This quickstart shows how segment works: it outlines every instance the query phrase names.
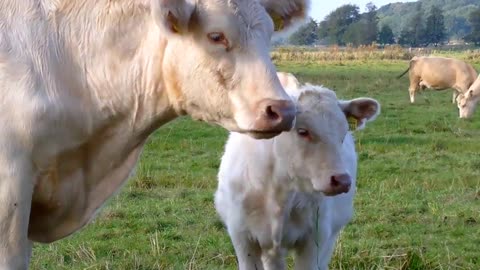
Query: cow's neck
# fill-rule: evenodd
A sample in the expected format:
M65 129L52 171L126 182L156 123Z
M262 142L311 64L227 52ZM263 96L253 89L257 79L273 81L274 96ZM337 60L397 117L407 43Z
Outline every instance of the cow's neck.
M45 54L54 62L49 65L55 84L44 86L49 91L58 91L53 106L58 106L58 112L52 109L50 126L58 127L45 135L49 142L35 149L36 165L39 171L33 196L29 230L29 238L41 242L49 242L63 237L77 230L87 223L104 203L126 180L137 162L146 138L158 127L176 117L164 88L163 67L163 52L168 43L159 36L159 31L151 22L146 10L139 9L129 16L121 13L129 10L111 7L128 1L101 1L86 0L58 2L64 6L52 11L50 23L52 38L48 48L56 47L55 54Z
M105 118L124 118L133 133L145 136L166 122L176 117L166 93L162 69L163 55L167 42L160 34L150 15L149 7L143 3L149 1L106 1L86 0L84 1L65 1L63 7L58 12L62 17L64 25L61 35L69 52L83 74L84 81L80 82L86 89L80 89L90 93L92 105L102 114L108 114ZM129 132L127 127L123 132Z

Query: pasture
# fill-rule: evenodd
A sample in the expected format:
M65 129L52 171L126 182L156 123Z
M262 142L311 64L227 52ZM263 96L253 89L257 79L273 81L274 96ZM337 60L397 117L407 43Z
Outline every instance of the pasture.
M458 119L458 109L451 102L451 90L439 92L428 90L417 96L417 104L411 105L408 98L408 76L398 79L394 78L408 67L407 61L396 60L366 61L277 61L279 70L293 72L301 81L324 85L336 91L340 99L366 96L378 99L382 105L381 115L363 131L356 132L359 159L358 192L355 201L356 212L354 219L341 234L330 269L480 269L480 111L469 121ZM213 205L213 193L216 187L216 175L227 132L218 127L181 118L159 129L150 139L144 151L136 174L122 190L101 212L92 224L70 237L49 245L36 245L33 250L31 269L236 269L234 251L226 232L216 215Z

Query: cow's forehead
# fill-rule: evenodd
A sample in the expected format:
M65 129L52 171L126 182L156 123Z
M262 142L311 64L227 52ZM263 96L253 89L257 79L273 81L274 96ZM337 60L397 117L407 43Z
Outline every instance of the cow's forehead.
M265 10L257 0L206 0L201 2L201 3L207 11L212 10L220 10L223 15L231 18L238 27L245 27L249 29L255 28L263 24L268 17L265 14Z

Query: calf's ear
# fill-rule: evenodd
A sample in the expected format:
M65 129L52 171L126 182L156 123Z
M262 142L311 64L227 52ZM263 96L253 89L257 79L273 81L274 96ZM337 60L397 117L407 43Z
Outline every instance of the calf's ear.
M468 89L466 96L469 98L473 97L473 91L471 88L469 91Z
M165 32L169 34L175 34L180 35L186 33L189 29L189 25L192 19L193 14L195 10L195 0L151 0L151 11L154 18L158 26Z
M380 103L374 99L368 98L357 98L352 100L344 101L339 101L339 105L342 110L345 114L352 130L356 130L363 129L366 123L375 120L380 113Z
M293 30L294 26L300 25L304 22L307 17L310 5L310 0L260 0L260 2L265 8L267 12L273 20L276 33L277 32L287 30Z

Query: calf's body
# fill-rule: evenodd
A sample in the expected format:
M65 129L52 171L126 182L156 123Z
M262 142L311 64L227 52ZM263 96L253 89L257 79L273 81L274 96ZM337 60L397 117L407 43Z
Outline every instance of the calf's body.
M352 218L357 166L357 159L352 134L348 131L347 116L355 118L361 124L375 117L379 110L379 104L375 100L362 98L351 101L338 101L332 91L320 87L313 90L289 89L299 95L297 122L293 130L270 140L254 140L239 133L231 133L227 142L218 175L218 188L215 194L215 206L220 217L225 224L235 249L240 269L285 269L285 257L288 250L292 249L296 251L295 269L309 270L327 269L335 246L335 242L340 231Z

